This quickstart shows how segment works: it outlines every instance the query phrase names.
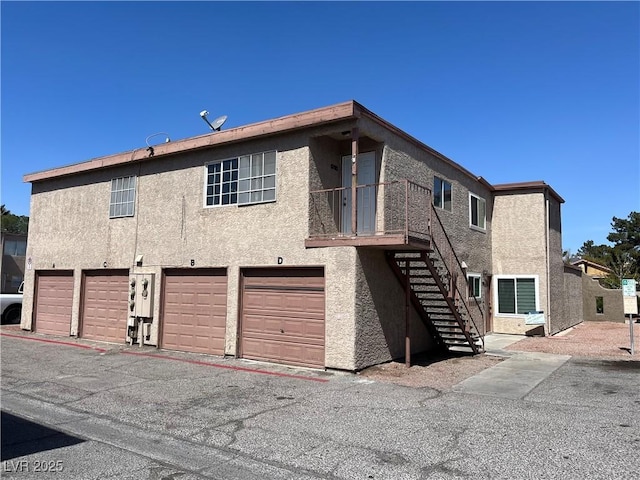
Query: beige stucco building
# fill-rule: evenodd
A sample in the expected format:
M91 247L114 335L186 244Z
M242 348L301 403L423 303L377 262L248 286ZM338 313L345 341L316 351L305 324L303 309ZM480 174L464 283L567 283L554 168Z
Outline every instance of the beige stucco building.
M560 208L563 199L544 182L492 185L354 102L350 102L26 175L32 189L28 252L31 268L26 271L22 328L44 334L67 335L113 342L140 342L168 349L232 356L320 368L355 370L427 349L461 347L480 352L485 331L524 333L537 329L550 333L580 322L581 313L581 283L565 272L562 262ZM526 325L529 311L542 311L543 325Z

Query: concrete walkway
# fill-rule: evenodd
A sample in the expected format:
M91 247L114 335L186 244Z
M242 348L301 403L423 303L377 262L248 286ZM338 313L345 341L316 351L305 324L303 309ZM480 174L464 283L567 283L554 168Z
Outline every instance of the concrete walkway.
M453 391L464 393L476 394L513 399L522 399L537 386L569 359L570 355L557 355L541 353L506 351L504 348L524 338L518 335L493 334L485 336L485 350L486 354L509 357L499 364L463 381L454 387Z

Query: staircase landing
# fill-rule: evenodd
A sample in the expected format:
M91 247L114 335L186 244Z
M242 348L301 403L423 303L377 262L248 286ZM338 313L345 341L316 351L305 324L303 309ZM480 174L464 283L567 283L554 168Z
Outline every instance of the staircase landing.
M355 235L317 236L305 239L305 248L312 248L348 246L379 248L387 250L406 250L413 251L430 249L430 240L425 236L418 237L405 235L404 233L394 234Z

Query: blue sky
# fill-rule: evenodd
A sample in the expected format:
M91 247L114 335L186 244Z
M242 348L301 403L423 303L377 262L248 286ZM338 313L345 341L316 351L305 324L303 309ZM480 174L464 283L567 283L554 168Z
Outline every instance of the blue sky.
M23 174L142 147L148 134L165 131L173 140L208 133L198 113L205 108L214 116L228 114L225 129L353 99L493 184L544 179L567 201L563 206L563 246L575 252L587 239L604 244L613 216L622 217L640 209L640 2L416 2L398 3L376 2L233 2L1 2L1 126L2 142L1 201L14 213L28 215L30 186L22 182Z

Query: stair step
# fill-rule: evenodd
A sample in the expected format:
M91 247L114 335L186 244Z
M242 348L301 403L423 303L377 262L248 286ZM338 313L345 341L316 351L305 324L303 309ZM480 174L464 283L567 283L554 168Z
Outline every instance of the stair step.
M462 340L444 339L444 343L447 345L458 346L469 346L469 344L466 339Z
M414 290L415 295L420 299L438 301L442 302L446 302L446 299L442 295L440 291L432 288L428 285L423 285L423 287L427 287L416 291Z
M446 321L448 320L439 319L441 320L432 320L432 323L436 328L441 327L448 328L446 327L453 328L455 327L460 328L458 323L454 320Z
M462 342L467 343L467 338L461 333L456 335L452 334L440 334L440 337L446 342L458 342L458 341Z
M457 328L453 326L448 326L446 327L436 327L437 331L442 334L462 334L462 329L458 326Z

